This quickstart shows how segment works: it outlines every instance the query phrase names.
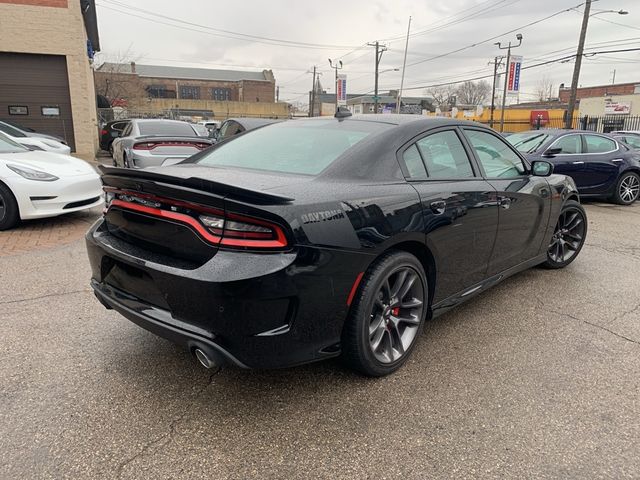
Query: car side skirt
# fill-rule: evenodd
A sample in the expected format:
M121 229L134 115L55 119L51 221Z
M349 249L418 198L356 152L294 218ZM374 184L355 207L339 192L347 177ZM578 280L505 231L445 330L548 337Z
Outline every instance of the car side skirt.
M437 317L468 300L496 285L509 277L542 263L546 260L547 255L546 250L544 253L510 268L504 271L486 279L431 306L432 318Z

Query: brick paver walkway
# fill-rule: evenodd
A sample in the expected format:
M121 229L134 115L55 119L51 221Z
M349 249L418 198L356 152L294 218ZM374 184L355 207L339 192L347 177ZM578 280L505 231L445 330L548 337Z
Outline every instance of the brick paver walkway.
M21 254L66 244L81 238L100 214L101 207L85 211L73 213L52 218L36 220L25 221L11 231L0 231L0 257L4 256Z

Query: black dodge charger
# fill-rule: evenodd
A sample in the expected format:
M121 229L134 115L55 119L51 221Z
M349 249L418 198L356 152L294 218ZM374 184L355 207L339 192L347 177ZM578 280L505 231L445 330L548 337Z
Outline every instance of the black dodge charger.
M173 166L137 170L102 167L107 203L104 215L86 235L92 271L91 285L100 301L142 327L189 348L206 367L227 363L254 368L284 367L340 356L352 367L368 375L379 376L393 372L405 362L416 343L426 319L442 313L520 271L536 265L560 269L574 260L582 248L588 225L573 180L553 173L548 161L528 162L498 134L481 125L461 121L405 115L375 115L353 116L339 110L338 117L298 120L275 124L234 137Z

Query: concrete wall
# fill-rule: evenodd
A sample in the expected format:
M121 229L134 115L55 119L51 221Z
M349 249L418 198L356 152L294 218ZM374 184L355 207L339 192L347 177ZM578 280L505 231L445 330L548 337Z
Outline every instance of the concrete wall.
M93 72L87 56L86 47L87 38L80 6L80 0L0 0L0 51L11 52L49 54L62 55L66 56L77 155L83 158L93 159L98 147L97 119Z
M171 109L198 110L204 110L213 111L216 119L225 119L231 117L244 117L289 118L289 107L287 103L281 102L277 103L249 102L223 102L208 100L164 99L140 99L130 102L130 109L145 112L155 112L159 113Z
M582 99L579 106L580 110L580 115L599 116L605 115L605 101L608 99L619 102L627 103L631 103L631 109L630 116L636 116L640 115L640 94L632 94L630 95L616 95L604 97Z

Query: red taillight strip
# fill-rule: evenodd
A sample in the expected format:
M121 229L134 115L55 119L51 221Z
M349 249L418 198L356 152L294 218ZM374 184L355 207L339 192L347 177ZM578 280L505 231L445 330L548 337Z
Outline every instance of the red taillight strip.
M221 237L212 233L197 220L189 215L151 207L121 200L113 199L109 205L132 210L162 218L177 221L189 225L201 235L206 240L216 245L222 245L236 247L261 248L282 248L287 246L287 241L283 230L277 225L247 217L234 214L227 214L226 217L232 219L262 225L272 229L275 233L277 239L265 240L253 240L246 238L230 238L223 236ZM168 204L186 206L193 208L195 205L183 202L159 198L152 195L147 195L144 197L139 193L131 192L131 195L137 196L142 198L152 198ZM201 211L209 213L213 210L219 214L224 215L222 211L211 209L197 208Z
M353 284L347 300L347 306L350 306L357 291L359 285L362 279L364 272L360 272L357 276Z
M221 237L212 234L199 222L194 218L188 215L155 208L147 206L115 199L111 203L110 207L119 207L144 213L162 218L176 221L187 224L197 231L201 236L211 243L220 245Z

